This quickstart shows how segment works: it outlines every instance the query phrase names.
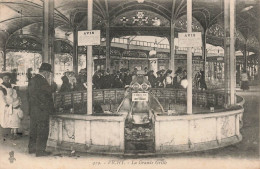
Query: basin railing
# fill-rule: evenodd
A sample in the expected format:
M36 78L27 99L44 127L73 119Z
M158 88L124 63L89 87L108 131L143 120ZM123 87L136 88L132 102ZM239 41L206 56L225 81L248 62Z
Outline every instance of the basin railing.
M55 107L55 114L71 113L82 114L86 114L87 102L87 91L73 91L75 92L70 92L54 93L53 95ZM123 99L124 97L124 89L98 89L93 91L93 103L101 105L104 111L115 111ZM186 105L186 90L184 89L155 88L150 91L159 101L163 107L165 111L170 110L172 105L179 104ZM204 91L198 90L193 90L193 105L201 107L207 107L224 108L225 96L223 92L214 90L208 90ZM237 102L241 102L241 97L237 97Z

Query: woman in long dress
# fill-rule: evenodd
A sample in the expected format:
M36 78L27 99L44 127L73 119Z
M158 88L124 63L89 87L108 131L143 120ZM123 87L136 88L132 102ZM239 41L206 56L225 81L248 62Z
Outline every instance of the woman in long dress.
M13 138L15 139L17 136L18 128L20 128L21 122L22 117L23 119L23 113L20 107L21 103L20 99L17 95L17 93L13 84L10 83L10 73L6 73L8 72L0 74L0 76L3 81L0 85L0 123L1 127L6 128L11 128L11 133Z

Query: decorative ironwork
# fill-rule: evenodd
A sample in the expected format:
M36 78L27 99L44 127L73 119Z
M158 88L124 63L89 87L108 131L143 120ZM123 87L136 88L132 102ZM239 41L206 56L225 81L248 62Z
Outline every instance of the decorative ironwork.
M112 48L110 51L110 55L113 56L117 56L121 57L121 53L118 49Z
M147 56L148 56L146 52L140 51L127 50L123 52L122 55L124 57L130 57L143 58L147 58Z
M148 17L146 16L144 16L144 12L140 11L138 12L137 12L136 16L133 17L133 24L138 24L140 26L144 25L145 22L147 25L148 21Z
M169 58L169 53L162 53L158 52L156 56L156 58Z
M236 38L240 41L240 42L245 43L246 40L245 39L241 33L237 30L235 33Z
M137 10L133 10L135 11L130 11L118 16L111 22L111 26L165 26L169 27L170 25L170 21L165 18L164 17L153 12L144 10L143 11Z
M55 53L69 53L69 54L73 53L73 46L71 45L67 42L61 41L63 40L57 40L59 41L55 41L54 48Z
M38 42L35 40L31 38L25 37L14 36L10 39L9 40L7 44L7 49L22 50L37 51L41 51L42 49L42 45Z
M155 26L160 26L161 21L160 20L159 18L155 17L156 18L152 19L154 27Z
M187 29L187 21L185 17L187 16L184 16L182 17L176 22L175 26L178 30L179 29L183 31L186 31ZM193 20L192 23L192 31L196 32L200 32L202 31L202 27L201 27L199 22L197 20Z
M224 37L224 32L225 32L223 28L218 24L216 24L212 26L208 29L208 35L219 37Z
M122 24L124 25L130 20L124 16L119 20L124 23Z
M254 47L255 48L259 48L259 43L255 36L252 36L248 38L247 43L248 45Z

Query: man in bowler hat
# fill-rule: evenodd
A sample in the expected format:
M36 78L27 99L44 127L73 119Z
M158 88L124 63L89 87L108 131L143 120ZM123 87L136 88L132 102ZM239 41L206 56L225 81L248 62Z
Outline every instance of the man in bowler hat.
M49 116L54 110L54 105L52 97L52 89L50 84L50 80L52 75L52 67L50 64L46 63L42 63L41 67L39 69L39 74L36 74L30 81L28 86L29 98L29 102L30 124L30 129L29 146L28 144L29 152L30 154L35 153L37 157L50 155L50 153L45 151L49 132Z

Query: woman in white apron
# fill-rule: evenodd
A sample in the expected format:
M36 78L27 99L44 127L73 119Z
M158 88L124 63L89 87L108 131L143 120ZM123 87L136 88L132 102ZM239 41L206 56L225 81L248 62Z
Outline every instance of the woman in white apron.
M1 74L0 75L3 81L0 85L0 123L1 127L6 128L11 128L11 133L13 138L17 138L17 133L19 127L20 129L21 120L23 117L23 113L20 107L21 103L20 99L17 95L17 93L14 87L15 86L10 83L10 73L6 72Z

